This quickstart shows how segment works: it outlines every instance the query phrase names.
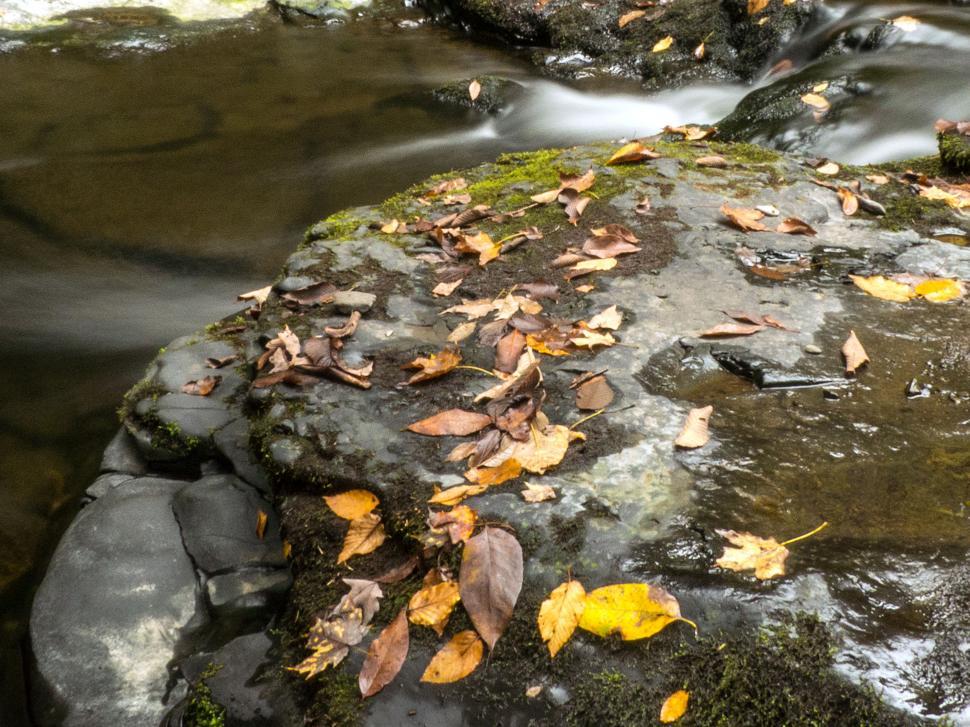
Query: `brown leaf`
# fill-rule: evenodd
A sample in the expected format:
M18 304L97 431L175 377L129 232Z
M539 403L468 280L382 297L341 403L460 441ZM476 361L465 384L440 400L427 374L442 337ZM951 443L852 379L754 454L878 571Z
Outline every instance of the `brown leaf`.
M697 165L702 167L721 168L725 168L729 166L727 160L720 156L713 155L711 156L706 156L700 157L694 160Z
M449 343L457 344L469 337L475 330L477 324L473 321L469 321L458 326L449 334L448 339Z
M218 358L214 357L210 357L206 358L206 363L207 367L215 369L222 368L235 361L240 357L236 354L233 354Z
M544 298L555 300L559 300L560 292L558 286L553 283L549 283L542 281L537 281L532 283L522 283L516 284L514 290L521 290L534 300L540 300Z
M420 558L416 555L411 555L400 564L391 568L379 576L373 579L375 582L385 584L395 584L405 579L411 575L420 563Z
M841 349L843 355L845 359L845 374L854 374L860 367L869 362L869 358L866 352L853 330L849 335Z
M446 528L453 544L466 541L472 536L477 519L477 513L471 508L465 505L459 505L446 512L433 512L429 518L429 525L434 528Z
M802 234L812 236L817 235L816 230L799 218L791 217L786 218L777 226L776 231L780 233L793 234Z
M338 289L333 285L325 282L320 282L298 290L285 292L280 295L280 299L289 307L309 306L334 302L335 295Z
M481 430L491 423L491 419L488 415L457 409L449 409L409 425L407 429L413 432L429 436L466 436Z
M646 15L646 11L642 10L634 10L621 15L618 21L618 27L622 29L631 22L640 18Z
M620 255L639 252L641 248L631 243L616 235L590 236L585 242L582 249L585 254L598 258L613 258Z
M683 428L673 443L679 448L694 449L704 446L710 439L708 428L709 419L713 412L713 406L709 405L705 407L690 409Z
M351 314L348 319L343 325L338 327L332 326L325 327L324 331L329 337L338 339L350 336L354 334L361 318L361 312L355 309Z
M700 333L699 336L704 338L713 337L721 337L744 336L751 335L764 329L765 325L757 324L729 323L721 323Z
M576 391L576 406L581 410L598 410L606 407L614 400L614 393L606 380L605 376L600 375L593 378L579 386Z
M186 383L181 387L181 392L192 395L201 396L208 396L218 386L222 379L222 376L207 376L199 380L193 380Z
M338 564L344 563L351 557L355 555L363 555L374 551L383 543L386 537L380 516L372 512L350 522L349 528L340 553L337 560Z
M634 210L636 214L641 215L647 215L651 213L651 204L650 200L648 196L644 196L637 204Z
M758 221L764 217L764 213L759 210L752 208L733 208L728 206L727 203L723 203L720 210L733 224L743 231L763 231L768 229L765 225Z
M470 539L464 548L459 578L461 599L476 629L491 650L508 625L522 585L523 571L522 549L516 538L500 528L485 527L480 534Z
M545 485L537 485L529 483L525 483L526 489L520 492L521 496L526 502L533 503L538 503L557 498L555 491L551 486Z
M406 609L402 608L398 615L370 645L359 675L359 688L363 698L372 696L380 691L396 677L404 663L409 649L409 636Z
M421 682L441 684L450 683L461 680L473 672L480 662L483 655L483 646L482 641L474 631L466 630L455 635L432 659L421 678Z
M420 369L420 371L409 378L405 384L409 385L437 378L448 373L461 363L462 358L460 350L454 346L448 346L437 354L432 354L426 357L418 357L401 368L408 369Z
M840 188L836 191L841 201L843 213L848 216L854 215L858 211L859 205L859 201L856 195L850 190L846 188Z
M638 141L634 141L623 146L614 153L605 164L610 165L614 165L641 162L640 161L659 158L661 155L646 147Z
M512 373L516 369L518 360L526 346L526 336L519 330L513 329L510 333L503 337L499 342L497 347L494 368L499 371L506 373Z
M564 205L566 214L569 222L576 226L584 210L591 200L591 198L582 196L579 192L571 188L565 188L558 195L559 202Z

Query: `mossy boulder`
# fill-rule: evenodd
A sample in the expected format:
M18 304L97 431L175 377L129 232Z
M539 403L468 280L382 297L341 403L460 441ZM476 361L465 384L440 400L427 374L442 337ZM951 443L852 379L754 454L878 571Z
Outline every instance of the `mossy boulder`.
M939 156L943 169L953 174L970 175L970 135L955 133L940 133L938 137Z
M480 113L497 114L507 109L525 90L521 84L510 79L488 75L450 83L432 90L432 96L435 101L445 106L457 109L466 109ZM471 98L469 87L474 80L480 84L480 90L475 99Z

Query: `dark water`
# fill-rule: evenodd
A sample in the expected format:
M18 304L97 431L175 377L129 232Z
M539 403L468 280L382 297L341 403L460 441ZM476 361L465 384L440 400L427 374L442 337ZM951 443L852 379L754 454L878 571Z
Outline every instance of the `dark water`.
M232 23L196 32L175 27L59 32L36 39L0 38L0 469L0 618L2 641L0 725L22 722L21 650L29 601L50 551L75 512L79 495L95 474L100 453L116 427L114 408L159 346L235 309L234 294L267 284L309 223L345 206L372 203L429 174L478 163L503 151L652 132L669 123L712 121L727 113L748 89L727 86L688 89L647 98L632 84L567 87L544 79L512 54L423 24L405 10L397 19L303 28L266 19ZM883 54L818 60L881 79L876 92L849 106L838 127L815 142L824 153L876 160L932 151L930 127L936 115L970 116L966 79L970 48L965 12L942 5L859 5L837 7L801 53L808 59L824 35L905 13L938 19ZM495 72L522 80L529 93L504 115L483 121L432 103L428 91L444 82ZM776 129L765 140L784 143Z

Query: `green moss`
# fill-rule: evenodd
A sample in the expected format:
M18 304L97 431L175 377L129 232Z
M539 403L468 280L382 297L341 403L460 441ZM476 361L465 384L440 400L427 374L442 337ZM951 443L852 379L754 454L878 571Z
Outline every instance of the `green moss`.
M357 676L342 670L329 670L318 676L318 699L306 716L306 723L328 727L351 727L359 724L363 703L360 697Z
M366 220L348 210L344 210L335 213L316 223L306 230L304 243L322 239L336 239L349 237L363 225L367 224Z
M210 688L204 680L215 675L220 668L210 664L196 684L192 685L182 724L186 727L224 727L226 723L226 708L215 701Z
M938 134L939 157L943 168L947 171L954 174L970 174L970 137L960 134Z
M889 197L877 197L886 209L886 214L878 219L879 226L895 231L907 229L915 229L924 233L936 228L952 225L954 221L953 213L944 201L927 199L906 190L901 192L893 191Z

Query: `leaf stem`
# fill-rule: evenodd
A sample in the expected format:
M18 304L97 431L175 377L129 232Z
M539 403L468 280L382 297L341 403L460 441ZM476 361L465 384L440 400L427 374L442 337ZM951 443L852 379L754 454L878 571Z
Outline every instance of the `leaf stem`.
M607 410L605 407L598 410L593 413L583 417L568 427L571 431L580 425L600 415Z
M476 366L470 365L458 365L454 367L457 369L471 370L479 372L497 378L501 378L492 372Z
M797 537L785 541L780 545L785 546L809 538L827 527L830 524L826 521L811 531Z

